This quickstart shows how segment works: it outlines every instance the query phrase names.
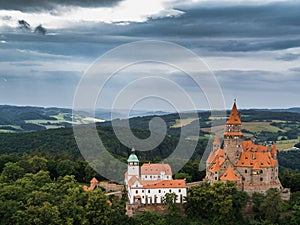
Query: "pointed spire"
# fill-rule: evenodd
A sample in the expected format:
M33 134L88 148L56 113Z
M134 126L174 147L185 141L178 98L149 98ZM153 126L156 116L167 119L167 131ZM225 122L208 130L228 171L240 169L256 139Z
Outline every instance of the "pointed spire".
M234 100L234 104L232 108L231 113L230 113L228 121L227 120L226 124L242 124L240 118L240 116L239 116L236 104L236 100Z
M221 145L220 140L218 135L217 132L214 140L213 145L220 145L220 143Z

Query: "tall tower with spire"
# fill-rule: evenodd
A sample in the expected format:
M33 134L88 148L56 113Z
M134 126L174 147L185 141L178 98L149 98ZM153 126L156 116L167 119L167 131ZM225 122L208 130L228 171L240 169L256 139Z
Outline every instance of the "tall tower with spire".
M128 171L127 169L128 176L128 180L132 177L134 176L139 177L140 173L139 160L135 153L135 149L133 148L132 147L131 153L127 161L128 163Z
M243 134L241 131L242 127L242 123L237 109L236 102L235 100L231 112L229 118L226 123L226 126L224 136L224 150L225 158L227 158L232 165L236 164L239 159L241 154L243 151L242 145L243 139Z

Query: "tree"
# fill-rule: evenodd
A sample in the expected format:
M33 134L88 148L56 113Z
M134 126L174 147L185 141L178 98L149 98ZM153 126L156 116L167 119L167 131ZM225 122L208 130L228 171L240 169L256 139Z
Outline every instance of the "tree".
M177 195L174 193L166 193L164 197L163 202L167 204L168 206L168 214L171 216L176 216L178 214L179 210L178 206L176 204Z
M1 174L1 178L0 178L2 182L5 182L10 183L15 181L19 178L23 177L24 173L25 175L24 169L17 165L17 163L16 163L8 162L10 163L6 163L4 168Z
M27 207L24 211L18 211L16 216L17 218L17 224L32 225L30 224L42 225L46 224L53 225L58 225L62 224L61 215L60 215L58 207L53 205L52 204L48 202L44 202L41 206L35 206L31 205Z
M178 173L176 174L175 175L175 179L186 179L186 182L191 182L192 180L192 176L186 173Z
M70 175L74 174L75 170L75 167L73 162L69 160L61 160L57 163L56 167L56 171L57 175L61 176Z
M87 192L88 193L88 197L87 202L85 206L85 215L87 220L89 224L109 224L110 218L113 214L113 211L111 207L111 203L100 188Z
M207 183L203 183L197 186L190 188L186 199L185 210L187 215L192 218L196 218L201 220L204 219L208 220L212 224L230 224L234 221L237 223L242 222L242 217L240 213L240 209L245 206L248 199L248 195L244 192L238 191L235 183L231 182L217 182L212 185Z
M278 222L280 214L281 209L283 202L280 195L280 191L276 189L269 189L267 192L266 196L262 203L260 204L259 209L260 213L263 214L264 217L266 221L267 222L271 224Z

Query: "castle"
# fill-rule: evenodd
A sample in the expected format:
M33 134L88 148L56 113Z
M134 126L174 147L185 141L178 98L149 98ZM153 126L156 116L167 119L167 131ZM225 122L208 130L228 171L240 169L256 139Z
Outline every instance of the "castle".
M159 204L163 203L164 198L167 193L175 193L177 197L175 201L177 203L182 203L187 194L187 188L186 183L184 179L172 180L172 171L170 165L162 163L158 164L145 163L140 167L138 158L135 153L133 148L131 154L127 160L128 164L128 168L125 174L125 186L127 190L128 194L128 198L129 204Z
M237 182L239 189L244 191L251 195L255 192L266 193L267 190L271 188L276 188L280 190L283 190L283 188L278 177L278 166L276 144L265 146L255 144L250 140L244 140L242 131L242 124L236 105L236 101L234 104L226 124L224 135L224 144L222 149L221 147L221 143L217 134L213 143L213 148L206 162L206 175L205 180L211 184L217 181L232 181ZM282 191L288 195L288 190Z

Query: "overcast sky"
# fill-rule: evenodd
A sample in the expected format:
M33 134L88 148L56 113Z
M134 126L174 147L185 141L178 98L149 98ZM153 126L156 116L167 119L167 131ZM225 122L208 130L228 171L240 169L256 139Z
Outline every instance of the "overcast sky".
M62 0L33 0L25 1L9 0L0 0L0 104L72 107L75 92L80 80L96 59L108 51L122 44L144 40L152 40L173 42L191 50L199 56L216 77L224 96L226 107L230 108L235 97L240 108L285 108L299 106L300 92L300 1L205 1L189 0L185 1L173 0L92 0L86 1ZM132 66L117 73L106 86L103 96L98 100L97 107L108 108L117 94L136 79L154 76L162 77L173 82L189 93L197 108L202 109L209 107L204 94L184 72L166 65L152 63L145 65ZM168 109L161 98L152 101L137 102L135 107L152 110ZM153 82L146 78L147 85L141 85L142 90L156 85L157 96L164 96L164 92L170 91L164 82ZM123 55L117 60L126 60L137 51L142 52L142 48ZM130 95L137 95L140 91L137 85L131 85ZM188 59L184 59L174 53L170 53L169 57L189 63ZM45 35L34 31L39 24L47 30ZM189 108L183 103L177 107L183 110ZM163 53L163 48L158 48L154 51ZM174 96L180 96L174 89ZM126 102L121 106L126 108Z

